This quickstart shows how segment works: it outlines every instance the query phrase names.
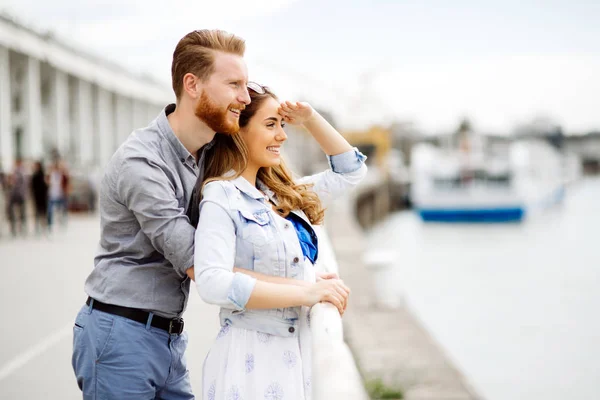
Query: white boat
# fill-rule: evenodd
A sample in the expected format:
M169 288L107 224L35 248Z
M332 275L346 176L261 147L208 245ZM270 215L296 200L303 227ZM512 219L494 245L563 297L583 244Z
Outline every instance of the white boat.
M541 140L533 139L503 144L483 151L484 145L463 147L459 149L442 149L429 144L418 144L413 148L412 159L412 178L411 199L415 210L424 221L449 222L480 222L484 223L519 222L533 212L563 200L566 182L564 157L551 145Z

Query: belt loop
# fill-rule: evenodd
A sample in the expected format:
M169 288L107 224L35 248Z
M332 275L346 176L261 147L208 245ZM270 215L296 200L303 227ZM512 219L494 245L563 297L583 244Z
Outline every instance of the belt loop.
M94 299L90 297L90 300L88 312L91 313L93 308L94 300Z
M146 325L146 329L149 330L150 330L152 321L154 314L155 313L149 312L149 314Z

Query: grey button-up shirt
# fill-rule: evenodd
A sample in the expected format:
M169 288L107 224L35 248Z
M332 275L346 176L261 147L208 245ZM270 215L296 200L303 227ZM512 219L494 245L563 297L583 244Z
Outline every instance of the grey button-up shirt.
M116 152L106 167L99 194L99 206L101 221L101 237L95 260L95 267L85 282L85 291L90 297L105 303L137 308L152 311L161 316L174 317L181 315L186 307L189 290L189 280L185 271L194 265L194 229L185 213L195 184L201 172L199 166L203 165L202 156L198 166L194 158L177 138L169 125L167 115L174 111L176 105L172 104L165 108L148 127L134 131Z

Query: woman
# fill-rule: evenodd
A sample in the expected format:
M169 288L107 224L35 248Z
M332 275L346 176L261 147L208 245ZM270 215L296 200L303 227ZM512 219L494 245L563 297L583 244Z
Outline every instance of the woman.
M48 225L49 231L51 231L54 223L57 207L60 207L61 216L60 221L62 225L66 225L66 223L68 212L68 206L67 202L68 196L69 180L67 170L63 162L59 161L55 161L50 168L48 178Z
M220 319L222 328L205 361L203 376L203 399L308 399L311 393L311 350L309 324L309 307L320 301L332 302L343 315L349 291L340 279L316 279L313 265L318 256L318 244L312 225L322 223L326 202L357 185L366 173L365 157L348 143L343 137L306 103L279 103L271 90L256 84L249 84L251 103L240 113L240 134L229 136L220 135L211 151L202 198L195 242L195 281L203 301L221 306ZM328 156L333 169L295 181L281 159L280 150L287 137L283 129L285 122L304 125Z

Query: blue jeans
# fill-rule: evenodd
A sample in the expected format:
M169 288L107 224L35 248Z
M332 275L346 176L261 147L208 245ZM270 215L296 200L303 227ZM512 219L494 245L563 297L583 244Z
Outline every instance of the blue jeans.
M156 399L173 400L194 400L184 354L187 345L187 332L180 335L170 334L166 331L130 320L126 318L102 312L84 305L76 317L74 329L72 363L79 387L82 391L84 400L124 399L133 400L152 400Z
M54 216L55 212L57 212L56 208L60 208L61 214L62 212L61 219L61 223L64 225L66 222L68 210L67 207L67 202L65 198L59 199L50 199L48 202L47 214L48 220L48 227L51 228L53 224L54 220Z

